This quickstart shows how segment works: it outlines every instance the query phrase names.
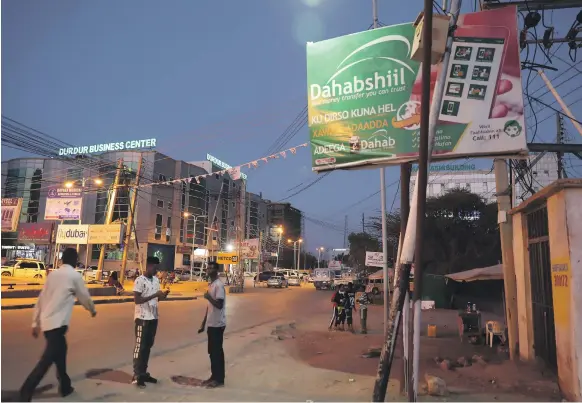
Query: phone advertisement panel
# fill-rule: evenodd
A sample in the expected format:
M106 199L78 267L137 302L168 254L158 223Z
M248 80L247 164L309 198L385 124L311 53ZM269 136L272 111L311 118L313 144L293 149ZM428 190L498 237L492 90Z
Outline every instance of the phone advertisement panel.
M402 24L349 35L307 45L308 117L312 155L313 171L370 167L374 165L396 164L417 159L420 133L421 63L409 59L415 31L413 24ZM462 158L469 156L518 156L527 154L517 26L517 10L514 6L501 9L460 15L453 39L452 51L447 71L442 103L440 107L432 159L439 160ZM431 98L442 66L431 66Z

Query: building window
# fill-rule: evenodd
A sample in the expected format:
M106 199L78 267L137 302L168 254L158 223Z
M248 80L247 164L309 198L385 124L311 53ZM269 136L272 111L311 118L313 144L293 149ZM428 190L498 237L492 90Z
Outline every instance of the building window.
M157 207L162 208L164 207L164 201L159 199L157 201Z
M155 238L156 240L160 240L162 231L163 218L161 214L156 214L156 219L155 234Z
M158 179L161 182L165 182L166 180L166 179L165 175L161 174L159 174Z
M183 243L184 241L184 218L182 215L180 222L180 242Z
M168 210L170 211L172 210L172 206L173 206L172 202L168 202L167 205Z
M167 219L167 223L166 238L166 242L170 242L171 234L171 216L168 216Z

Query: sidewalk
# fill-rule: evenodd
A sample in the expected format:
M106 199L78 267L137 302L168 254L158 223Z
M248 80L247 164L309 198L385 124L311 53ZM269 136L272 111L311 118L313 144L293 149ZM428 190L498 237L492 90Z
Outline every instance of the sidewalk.
M243 330L225 333L226 387L210 390L204 388L178 385L171 379L176 376L193 377L199 380L209 378L209 364L205 334L193 336L193 345L162 355L157 355L154 347L149 369L160 382L155 385L149 385L141 391L129 383L132 371L131 365L110 369L88 368L86 379L74 379L75 393L67 399L60 398L54 389L35 397L36 401L234 401L370 401L375 381L375 375L357 374L316 367L295 358L287 349L297 341L291 335L295 329L302 332L301 325L280 321ZM547 401L544 396L528 395L505 390L478 390L468 385L461 388L450 387L448 397L434 397L421 394L419 401ZM405 397L399 394L399 382L392 379L388 386L387 401L406 401ZM355 364L350 357L344 355L344 359Z

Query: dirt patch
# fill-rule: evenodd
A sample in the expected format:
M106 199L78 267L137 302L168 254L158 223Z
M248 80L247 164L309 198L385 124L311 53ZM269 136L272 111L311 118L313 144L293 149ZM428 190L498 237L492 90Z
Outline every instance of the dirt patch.
M444 332L436 338L421 337L421 359L419 372L423 378L425 373L441 378L446 382L448 389L461 396L465 394L481 394L485 395L508 394L515 395L517 400L533 400L560 401L559 390L554 376L540 371L532 365L509 361L506 354L498 353L497 349L461 341L453 332L448 334ZM365 375L375 377L377 373L379 357L364 358L370 349L382 346L383 338L382 334L373 334L365 335L334 331L310 331L299 328L293 329L286 328L283 332L277 332L277 336L285 333L285 337L279 338L294 358L316 368L338 371L350 374ZM402 353L401 338L399 338L391 373L391 379L402 380ZM445 358L452 363L449 370L440 365ZM458 363L470 360L471 366L467 363L462 366ZM476 361L472 360L473 355L481 358Z
M313 367L347 373L372 376L376 376L378 365L378 358L362 358L364 354L368 353L369 348L382 346L382 335L361 335L348 332L323 331L319 332L313 331L294 331L294 339L286 340L286 345L293 356L297 359L304 362Z

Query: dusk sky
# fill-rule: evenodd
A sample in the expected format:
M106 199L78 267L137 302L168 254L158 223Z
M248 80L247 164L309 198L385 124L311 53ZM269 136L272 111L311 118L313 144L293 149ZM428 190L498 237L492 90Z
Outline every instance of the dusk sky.
M305 44L368 29L372 21L371 0L177 0L163 1L141 0L103 1L54 0L4 0L2 4L2 114L72 144L81 145L137 139L158 138L158 150L174 158L189 161L204 160L207 152L234 166L263 157L279 136L307 104ZM379 170L334 172L303 192L287 200L308 216L342 228L345 214L349 214L349 230L361 229L361 214L376 215L380 207L379 194L357 203L379 190ZM246 172L249 177L249 189L275 202L285 198L318 176L311 171L309 148L302 148L298 153ZM403 1L378 0L379 20L386 25L413 22L423 5L421 0ZM582 96L571 91L581 85L580 67L575 67L554 80L559 92L572 106L572 112L580 120L582 113ZM343 247L343 232L306 222L307 247L313 253L316 247ZM535 141L554 142L556 133L555 112L534 103L539 125ZM545 23L556 27L556 37L564 37L577 14L566 10L546 13ZM552 61L558 72L547 72L551 79L569 68L568 48L560 47ZM530 93L558 108L551 95L537 76L530 84ZM308 131L306 126L288 143L288 147L308 142ZM565 167L572 172L582 172L582 160L568 158ZM565 123L570 141L579 143L581 138L569 121ZM393 166L387 170L387 184L398 181L399 168ZM3 147L2 161L26 154ZM491 168L492 160L472 160L478 167ZM397 190L395 184L387 190L389 208ZM538 48L536 62L549 65ZM473 1L465 3L464 11L472 11ZM531 110L527 108L528 123L533 125ZM531 125L527 138L534 136ZM539 37L544 32L540 22Z

